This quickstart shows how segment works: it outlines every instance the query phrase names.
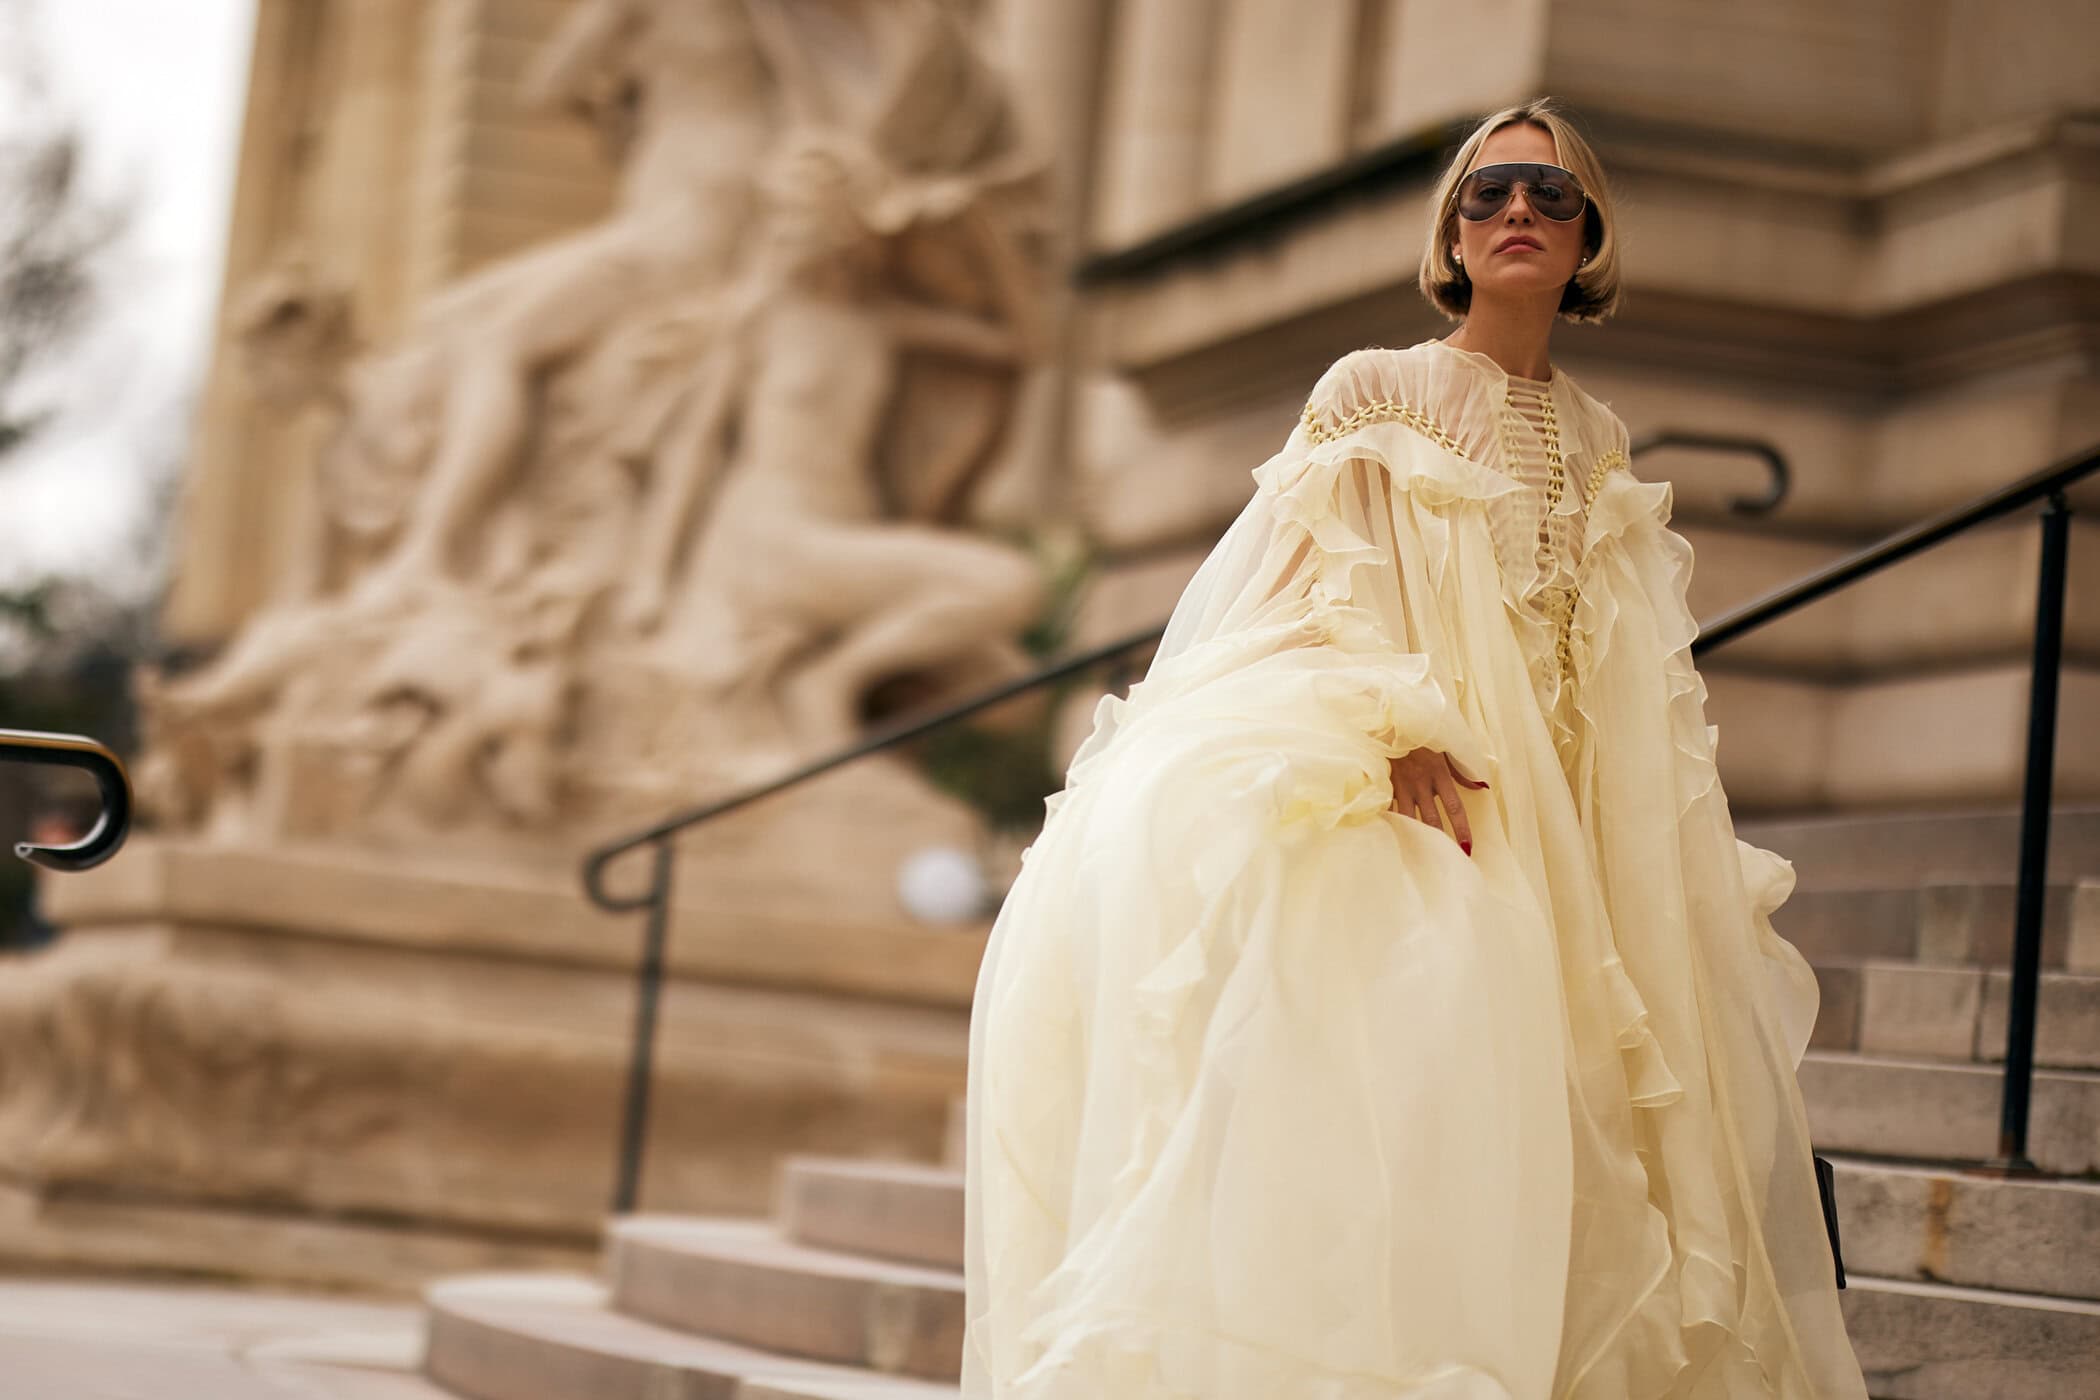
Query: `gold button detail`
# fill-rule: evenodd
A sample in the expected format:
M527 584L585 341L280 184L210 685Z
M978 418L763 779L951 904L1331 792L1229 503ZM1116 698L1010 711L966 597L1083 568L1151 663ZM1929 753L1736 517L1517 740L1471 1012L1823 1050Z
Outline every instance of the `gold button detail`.
M1372 423L1388 421L1402 422L1463 459L1467 455L1456 439L1421 408L1400 400L1382 398L1368 402L1330 426L1321 422L1317 408L1311 403L1307 404L1302 415L1308 438L1315 444L1335 440Z

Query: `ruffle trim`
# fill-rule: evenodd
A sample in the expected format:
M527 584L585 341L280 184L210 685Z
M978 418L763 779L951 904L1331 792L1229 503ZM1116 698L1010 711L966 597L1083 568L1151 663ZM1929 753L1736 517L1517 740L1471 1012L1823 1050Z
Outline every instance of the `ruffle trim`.
M1704 721L1707 689L1690 653L1700 629L1687 600L1694 555L1690 542L1668 528L1674 499L1670 482L1643 482L1627 472L1612 472L1592 502L1581 569L1586 580L1614 574L1614 586L1586 586L1571 629L1576 705L1591 736L1602 732L1602 717L1591 708L1597 690L1590 682L1609 664L1619 623L1622 590L1651 607L1662 659L1666 721L1675 757L1677 819L1683 825L1701 803L1720 797L1716 758L1717 729ZM1743 1266L1681 1242L1673 1243L1675 1290L1664 1291L1672 1276L1661 1277L1578 1373L1568 1393L1579 1397L1663 1393L1688 1369L1717 1378L1724 1374L1745 1393L1767 1393L1776 1382L1746 1340ZM1781 857L1737 839L1736 848L1751 915L1790 1051L1798 1068L1818 1007L1817 983L1805 959L1773 929L1770 919L1795 886L1792 866ZM1661 1046L1651 1037L1628 1063L1629 1083L1650 1067L1669 1073ZM1682 1097L1668 1094L1636 1106L1666 1110ZM1652 1053L1654 1066L1637 1062Z
M1674 501L1670 482L1647 482L1607 467L1589 505L1578 577L1582 586L1570 625L1570 704L1590 737L1605 731L1591 682L1608 660L1620 617L1619 589L1638 576L1646 579L1640 594L1652 605L1665 659L1666 709L1681 782L1677 797L1679 817L1718 781L1702 712L1705 690L1691 662L1690 647L1698 632L1685 595L1692 562L1689 546L1666 528ZM1731 1339L1737 1285L1734 1267L1674 1238L1664 1249L1665 1264L1609 1334L1600 1338L1590 1356L1573 1363L1567 1393L1581 1398L1663 1393L1683 1371L1741 1346ZM1621 961L1614 956L1606 976L1631 1103L1638 1110L1665 1113L1685 1100L1685 1090L1653 1028L1645 1000ZM1568 755L1579 740L1555 705L1556 734ZM1661 583L1639 568L1641 558L1662 563Z
M1444 445L1401 421L1368 421L1339 434L1315 441L1301 428L1286 447L1252 471L1258 488L1280 499L1331 500L1333 487L1344 464L1362 456L1382 464L1395 489L1413 493L1434 508L1462 499L1484 499L1523 491L1522 485ZM1440 450L1425 452L1424 443Z
M1430 685L1423 659L1394 651L1381 619L1349 601L1356 594L1350 576L1358 567L1390 568L1388 552L1351 529L1337 509L1342 474L1353 460L1367 460L1383 470L1394 492L1406 492L1434 510L1461 500L1484 500L1522 490L1517 483L1451 450L1423 451L1437 442L1401 420L1367 421L1320 442L1311 441L1302 424L1287 447L1252 471L1257 491L1270 501L1279 522L1310 538L1315 570L1306 625L1317 628L1325 641L1345 652L1378 659L1377 666L1391 668L1398 660L1410 670L1409 685ZM1492 782L1497 761L1473 734L1447 696L1432 727L1410 733L1404 729L1395 731L1396 756L1422 745L1444 752L1467 780Z
M1659 1108L1681 1101L1685 1089L1669 1065L1665 1052L1652 1028L1650 1012L1622 961L1615 954L1606 961L1601 971L1605 979L1617 1043L1627 1075L1630 1102L1637 1108Z
M1820 1009L1820 987L1810 964L1797 948L1777 933L1770 917L1791 895L1798 879L1793 866L1786 858L1737 837L1736 845L1751 917L1792 1066L1798 1072Z
M1667 528L1673 509L1673 489L1670 481L1645 482L1623 471L1610 473L1590 506L1581 575L1586 582L1614 564L1637 574L1636 547L1662 563L1661 577L1645 579L1642 590L1654 610L1669 687L1666 703L1673 743L1679 756L1677 804L1680 818L1718 785L1714 731L1702 718L1708 692L1690 653L1700 629L1687 600L1695 553L1688 541ZM1601 719L1592 706L1590 680L1606 664L1618 620L1617 590L1584 586L1569 630L1576 708L1591 735L1601 731Z

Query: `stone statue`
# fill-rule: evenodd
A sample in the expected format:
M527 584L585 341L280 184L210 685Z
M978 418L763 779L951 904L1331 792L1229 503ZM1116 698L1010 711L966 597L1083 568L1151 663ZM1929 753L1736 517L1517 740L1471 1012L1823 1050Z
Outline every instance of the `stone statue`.
M817 750L843 743L859 729L858 701L873 681L980 646L994 647L1013 672L1027 663L1011 641L1042 606L1040 573L1025 552L941 526L889 517L876 473L882 427L896 394L901 357L914 351L1017 369L1038 347L1034 289L1016 232L990 208L986 190L958 178L913 181L837 131L807 126L790 133L768 171L757 256L736 291L733 339L718 347L696 401L708 419L735 410L739 429L733 451L707 433L704 450L661 476L666 502L646 515L654 530L628 594L627 621L647 628L662 610L670 584L667 547L702 479L718 467L723 478L677 589L679 605L663 644L696 661L695 675L747 684L788 650L800 656L779 693L796 747ZM923 221L942 223L991 278L995 305L986 316L899 293L884 236Z
M590 106L607 85L633 92L636 121L613 215L590 229L504 262L436 297L408 338L412 347L444 345L435 440L416 500L388 557L359 587L372 595L412 591L432 575L453 573L460 528L496 494L515 459L530 414L532 376L605 335L622 314L722 282L746 235L753 173L773 133L771 82L744 0L591 0L576 7L527 80L537 100Z
M1023 371L1041 349L1043 163L1018 136L998 73L981 59L963 6L917 0L582 0L531 71L531 90L604 124L625 153L617 208L601 223L481 270L432 298L397 345L360 355L341 294L293 257L248 291L235 317L249 361L284 400L320 401L336 418L319 458L303 576L200 671L140 678L147 745L141 796L168 823L244 836L456 832L472 826L549 836L605 817L596 798L628 781L639 803L755 778L852 738L871 689L900 675L934 676L936 693L1013 674L1026 660L1015 641L1043 601L1031 555L969 528L960 505L997 451Z

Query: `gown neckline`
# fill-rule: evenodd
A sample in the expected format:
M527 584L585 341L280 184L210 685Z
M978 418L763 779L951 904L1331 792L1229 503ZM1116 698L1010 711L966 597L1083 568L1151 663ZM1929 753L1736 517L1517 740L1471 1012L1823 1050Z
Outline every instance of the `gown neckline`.
M1536 379L1512 374L1485 353L1453 345L1440 338L1431 338L1421 343L1440 347L1444 350L1467 359L1504 381L1539 388L1558 387L1565 376L1559 365L1550 366L1550 375L1544 379Z

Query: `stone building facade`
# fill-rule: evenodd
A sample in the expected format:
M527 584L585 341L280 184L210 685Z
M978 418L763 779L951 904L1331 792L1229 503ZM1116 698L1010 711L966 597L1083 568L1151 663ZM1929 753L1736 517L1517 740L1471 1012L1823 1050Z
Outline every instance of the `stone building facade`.
M847 22L941 10L968 18L1027 136L1051 157L1038 357L1007 418L1005 450L957 529L1066 519L1095 554L1072 645L1130 634L1161 619L1332 358L1364 344L1404 346L1451 330L1415 292L1427 195L1449 141L1489 110L1544 92L1564 101L1612 171L1629 274L1623 311L1608 324L1558 329L1553 357L1645 439L1670 431L1761 439L1786 456L1794 487L1776 512L1734 509L1766 484L1754 458L1679 446L1636 452L1635 474L1674 483L1677 527L1695 547L1694 611L1709 618L1886 533L2100 441L2094 287L2100 272L2100 31L2080 0L1684 6L1661 0L985 0L752 0L749 10ZM597 1231L610 1178L638 931L583 904L563 840L521 841L524 861L420 857L414 843L226 841L206 829L146 840L135 857L62 889L66 943L0 995L0 1195L27 1257L373 1283L515 1257L581 1257ZM275 345L342 358L394 343L451 286L607 218L617 202L621 91L604 90L596 128L528 107L519 88L534 55L591 0L260 0L221 340L192 454L169 632L201 649L228 648L302 578L329 405L290 411L265 391L286 360L250 352L258 285L270 291ZM890 775L825 789L689 856L672 930L652 1206L760 1211L784 1151L935 1157L961 1082L980 925L929 929L885 902L896 832L944 832L952 814ZM2021 781L2037 530L2026 518L1969 536L1733 646L1705 666L1724 777L1738 812L1800 813L2014 802ZM2100 797L2100 646L2100 486L2076 503L2057 771L2060 798Z
M1424 198L1445 139L1483 111L1544 91L1568 102L1611 168L1624 209L1629 295L1612 323L1558 332L1558 356L1640 436L1667 429L1765 437L1789 457L1795 488L1780 512L1750 521L1727 504L1762 487L1761 467L1746 457L1662 448L1635 465L1676 484L1679 522L1701 552L1695 599L1709 616L1868 539L2049 462L2095 437L2084 279L2095 254L2083 209L2094 16L2074 0L2039 0L2008 12L1966 2L1779 5L1690 15L1667 3L1507 0L1453 7L1412 0L1339 0L1310 7L1251 0L999 0L985 17L1057 167L1060 254L1070 276L1052 381L1032 404L1030 475L1002 493L1008 513L1065 510L1080 517L1106 562L1087 608L1087 638L1098 640L1162 614L1200 550L1246 496L1246 473L1288 429L1293 403L1334 355L1363 344L1406 344L1451 329L1414 292ZM517 75L565 10L564 0L262 0L227 282L235 288L295 247L346 297L360 339L381 342L449 278L603 213L611 192L606 158L582 128L519 102ZM2008 796L2016 790L2034 529L2006 526L1732 647L1714 691L1743 803L1775 810ZM225 637L282 578L311 426L257 402L246 371L228 354L212 375L189 478L184 559L166 620L177 637L204 645ZM2065 706L2092 702L2100 624L2081 577L2072 587ZM2060 781L2094 791L2100 755L2067 732ZM1948 768L1943 740L1955 731L1991 736ZM2090 522L2079 521L2077 560L2092 558Z

